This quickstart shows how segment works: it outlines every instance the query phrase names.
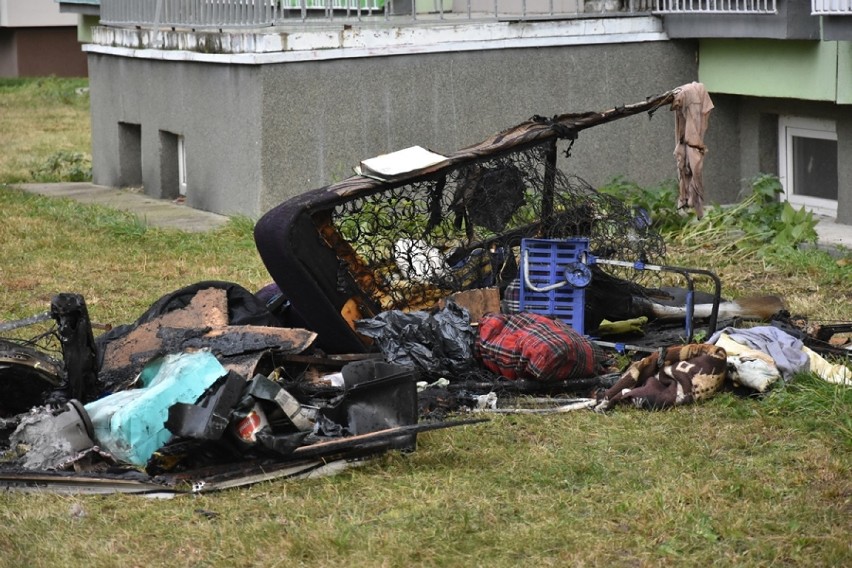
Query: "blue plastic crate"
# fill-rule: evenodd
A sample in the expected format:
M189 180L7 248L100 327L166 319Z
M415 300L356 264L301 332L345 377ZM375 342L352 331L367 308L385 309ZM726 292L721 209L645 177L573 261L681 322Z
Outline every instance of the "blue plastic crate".
M521 264L519 304L520 310L554 317L562 321L581 334L585 334L584 319L585 289L576 288L566 282L565 273L566 266L580 261L583 254L588 251L588 238L574 238L572 239L523 239L521 243ZM529 278L529 282L536 288L545 288L563 283L561 287L546 291L537 291L529 287L525 273Z

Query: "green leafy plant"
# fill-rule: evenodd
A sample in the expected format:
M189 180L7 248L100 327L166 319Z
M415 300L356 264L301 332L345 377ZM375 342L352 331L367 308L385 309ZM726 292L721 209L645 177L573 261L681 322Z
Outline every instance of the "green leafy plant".
M645 188L636 183L626 179L622 176L618 176L598 191L616 197L629 207L639 212L643 211L650 215L653 227L663 233L668 233L682 229L694 215L685 215L678 212L676 206L678 193L677 182L671 179L662 181L658 185Z
M748 181L752 193L735 205L710 209L700 224L738 233L738 238L731 240L730 245L742 251L755 251L761 256L788 251L805 242L815 242L817 237L815 229L817 221L812 213L807 211L803 207L797 210L785 201L781 201L777 198L784 191L778 177L770 174L761 174Z
M783 193L783 188L777 176L770 174L761 174L747 181L750 193L737 203L732 205L708 207L705 216L699 221L692 212L684 214L677 212L676 205L678 192L676 182L670 180L650 188L644 188L619 176L599 190L621 199L626 205L648 213L654 226L670 240L688 246L702 247L711 242L720 253L735 250L754 253L763 256L792 250L801 243L815 242L817 236L815 228L817 222L813 214L803 208L795 209L787 202L778 200L779 194Z

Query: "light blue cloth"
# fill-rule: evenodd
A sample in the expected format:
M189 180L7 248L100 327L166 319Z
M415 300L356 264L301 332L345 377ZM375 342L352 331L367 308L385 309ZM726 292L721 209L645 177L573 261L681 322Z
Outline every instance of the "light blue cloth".
M778 328L771 326L759 326L754 328L740 329L728 327L713 334L713 336L706 342L714 345L722 334L726 334L734 341L765 353L772 358L785 381L790 381L796 372L808 372L810 368L810 360L804 349L804 345L800 340Z
M139 374L143 387L112 394L86 405L85 409L91 418L96 443L120 461L140 466L145 465L152 455L164 445L173 436L165 426L169 408L176 403L196 403L203 393L227 372L214 355L206 351L199 352L173 354L150 361Z

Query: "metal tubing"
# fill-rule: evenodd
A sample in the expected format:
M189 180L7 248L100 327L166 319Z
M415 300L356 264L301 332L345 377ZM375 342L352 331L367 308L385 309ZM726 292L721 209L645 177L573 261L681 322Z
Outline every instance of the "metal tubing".
M563 287L569 284L567 281L560 282L542 287L535 286L531 281L529 275L528 250L522 250L522 261L524 281L527 287L532 290L539 293L552 291Z
M23 327L50 320L52 317L50 312L45 312L40 314L28 317L23 319L5 322L0 322L0 332L5 332L14 330Z
M579 259L585 264L601 264L629 268L637 270L650 270L662 272L673 272L679 274L687 281L687 291L685 329L687 336L687 343L691 343L694 336L695 319L694 315L695 301L695 291L693 275L701 275L711 278L714 283L714 298L708 325L709 334L716 332L719 306L721 299L721 282L717 275L708 270L653 264L598 258L584 252ZM531 282L529 272L528 251L524 250L522 254L522 269L525 286L531 290L540 293L547 292L561 288L569 284L567 280L541 287L537 286Z
M719 306L721 299L721 282L717 275L708 270L660 265L647 264L640 262L633 262L595 258L588 254L588 260L590 264L596 263L644 270L665 271L678 273L687 280L687 306L686 323L687 341L691 343L694 333L694 287L693 274L705 276L711 278L714 283L714 298L708 325L708 329L711 334L716 331Z

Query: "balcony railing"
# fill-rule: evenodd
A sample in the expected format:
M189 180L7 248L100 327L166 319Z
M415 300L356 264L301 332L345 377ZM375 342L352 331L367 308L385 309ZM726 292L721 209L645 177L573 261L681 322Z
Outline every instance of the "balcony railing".
M833 16L852 15L852 0L812 0L812 15L823 16Z
M653 12L659 14L777 14L776 0L655 0L656 5Z
M248 27L272 25L280 12L279 2L272 0L122 0L101 0L100 22L106 25L136 25L144 27L148 25L185 26L221 26Z
M166 27L199 29L212 28L253 28L282 25L297 22L364 19L374 20L402 18L412 20L522 20L566 18L606 13L614 15L651 13L656 0L399 0L101 0L100 23L107 26Z

